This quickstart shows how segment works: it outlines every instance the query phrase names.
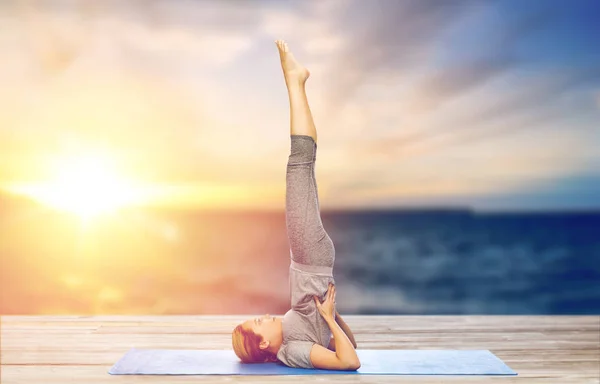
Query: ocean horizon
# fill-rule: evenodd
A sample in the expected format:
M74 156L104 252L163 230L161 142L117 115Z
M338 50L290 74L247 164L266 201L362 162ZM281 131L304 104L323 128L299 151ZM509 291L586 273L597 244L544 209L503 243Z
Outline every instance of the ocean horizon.
M1 251L3 300L0 309L3 314L58 314L62 313L103 314L221 314L261 313L284 314L290 307L288 282L289 252L284 211L252 211L236 212L130 209L83 226L72 216L47 210L25 216L20 206L16 209L0 210L0 222L4 235ZM558 315L600 314L600 211L540 212L480 212L459 206L355 210L321 210L323 225L334 242L336 253L334 276L337 287L337 307L341 314L530 314Z

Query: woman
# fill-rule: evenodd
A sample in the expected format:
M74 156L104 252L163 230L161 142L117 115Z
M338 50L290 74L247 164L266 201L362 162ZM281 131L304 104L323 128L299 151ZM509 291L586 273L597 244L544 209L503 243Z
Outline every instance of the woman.
M356 344L352 333L335 309L335 286L332 272L335 258L334 244L323 227L320 215L317 187L314 173L317 147L317 134L305 91L305 83L311 73L297 62L284 41L277 39L276 44L278 48L290 102L291 132L291 152L288 159L286 175L286 223L290 249L291 262L290 269L291 308L281 319L267 315L246 321L235 328L232 335L233 348L237 356L245 363L281 362L290 367L342 370L357 370L361 365L355 350Z

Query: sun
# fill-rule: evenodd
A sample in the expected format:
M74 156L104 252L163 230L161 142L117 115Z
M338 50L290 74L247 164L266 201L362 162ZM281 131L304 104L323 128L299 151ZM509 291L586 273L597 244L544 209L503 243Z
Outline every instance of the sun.
M111 213L124 206L134 203L143 197L135 187L118 173L114 163L108 157L97 154L78 154L80 155L63 157L56 160L54 166L54 178L48 182L16 186L16 192L27 195L47 205L56 209L73 213L86 220L107 213Z

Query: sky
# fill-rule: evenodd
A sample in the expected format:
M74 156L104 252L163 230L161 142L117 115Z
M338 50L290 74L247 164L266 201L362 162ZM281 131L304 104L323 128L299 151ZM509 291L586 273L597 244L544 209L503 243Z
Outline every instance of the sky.
M141 0L137 1L47 1L3 1L0 5L0 157L0 190L37 196L64 174L74 194L124 194L123 190L102 189L118 178L130 188L132 198L152 204L189 207L283 209L285 198L285 167L289 150L289 105L274 39L285 39L298 59L312 71L306 87L318 132L316 173L322 209L406 207L411 206L468 206L481 211L600 209L600 23L600 4L596 1L406 1L402 0L244 1Z

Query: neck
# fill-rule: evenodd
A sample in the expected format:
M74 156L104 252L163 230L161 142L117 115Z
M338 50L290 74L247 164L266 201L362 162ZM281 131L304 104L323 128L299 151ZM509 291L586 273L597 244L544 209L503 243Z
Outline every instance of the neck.
M274 355L278 355L277 354L282 344L282 342L277 342L279 343L272 343L268 349L268 351Z
M277 354L280 348L283 343L283 332L282 321L283 320L279 319L274 320L279 323L281 330L281 331L276 339L271 341L270 345L269 346L268 351L274 354L275 355Z

